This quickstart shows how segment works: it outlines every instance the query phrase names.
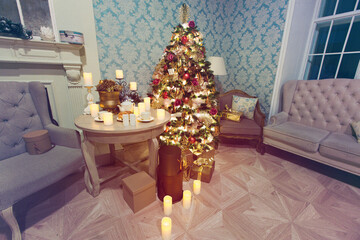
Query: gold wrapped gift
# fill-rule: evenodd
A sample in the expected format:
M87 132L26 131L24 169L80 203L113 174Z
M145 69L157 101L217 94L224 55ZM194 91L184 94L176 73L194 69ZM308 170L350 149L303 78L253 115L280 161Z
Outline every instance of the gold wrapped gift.
M242 112L238 112L231 109L229 109L227 105L225 105L225 109L222 113L222 118L228 120L234 121L236 122L240 122L241 118L243 114Z
M190 171L192 164L193 166L194 154L188 149L183 149L182 152L182 160L183 174L184 172L183 179L185 181L189 181L190 177Z
M195 161L194 162L191 168L190 174L190 178L199 180L209 183L212 177L215 167L215 161L213 157L211 158L199 158Z

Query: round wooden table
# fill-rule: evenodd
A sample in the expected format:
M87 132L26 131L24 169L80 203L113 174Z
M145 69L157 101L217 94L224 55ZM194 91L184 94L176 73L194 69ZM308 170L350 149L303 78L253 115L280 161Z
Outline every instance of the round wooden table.
M123 123L116 120L117 115L114 115L114 124L106 127L103 122L97 122L89 115L81 115L75 119L75 124L79 129L83 130L83 140L81 144L82 151L85 159L86 167L84 175L84 178L87 189L90 194L95 197L100 194L100 184L114 177L114 175L99 179L99 176L95 160L95 142L109 144L110 148L110 154L113 155L115 150L114 144L118 143L123 144L147 141L149 148L149 175L155 179L156 177L156 169L158 162L158 148L159 146L157 138L164 130L165 125L170 121L171 115L167 112L165 112L165 118L162 120L158 119L156 115L156 110L151 109L151 116L155 119L150 122L142 122L136 121L136 126L124 126Z

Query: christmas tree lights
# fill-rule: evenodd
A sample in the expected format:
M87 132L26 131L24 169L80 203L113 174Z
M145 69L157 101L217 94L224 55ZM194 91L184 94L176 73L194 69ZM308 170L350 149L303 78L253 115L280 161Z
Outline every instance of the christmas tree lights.
M172 114L171 120L167 126L165 131L160 137L160 144L173 145L179 146L183 149L188 149L197 155L204 151L211 150L218 134L219 118L216 98L217 94L214 81L214 76L210 68L210 62L206 61L206 52L204 47L202 34L198 31L195 22L191 21L177 26L173 32L170 43L166 48L160 61L155 68L151 84L152 88L152 106L155 108L162 108L168 111Z

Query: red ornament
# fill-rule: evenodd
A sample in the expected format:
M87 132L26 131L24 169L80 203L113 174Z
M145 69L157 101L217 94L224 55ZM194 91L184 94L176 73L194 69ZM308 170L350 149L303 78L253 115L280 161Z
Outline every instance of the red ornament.
M194 144L196 141L197 140L193 137L190 137L189 140L191 144Z
M185 80L188 80L190 77L191 76L187 73L186 72L183 76L184 81Z
M164 99L168 98L168 93L167 92L163 92L163 97Z
M187 104L189 102L189 98L187 97L185 97L183 101L183 102Z
M164 71L167 71L168 67L167 65L164 65Z
M185 44L189 41L188 40L187 36L183 36L181 39L182 44L186 45Z

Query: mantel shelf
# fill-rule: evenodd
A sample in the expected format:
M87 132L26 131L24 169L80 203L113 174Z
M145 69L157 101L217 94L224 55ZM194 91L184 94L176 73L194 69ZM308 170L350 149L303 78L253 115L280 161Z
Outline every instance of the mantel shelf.
M32 40L25 40L17 38L7 37L0 37L0 62L13 63L47 64L51 64L62 65L66 72L69 81L74 84L78 83L80 80L80 72L82 64L80 51L83 45L66 43Z

